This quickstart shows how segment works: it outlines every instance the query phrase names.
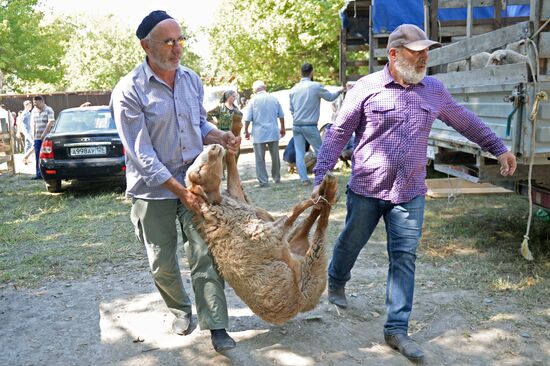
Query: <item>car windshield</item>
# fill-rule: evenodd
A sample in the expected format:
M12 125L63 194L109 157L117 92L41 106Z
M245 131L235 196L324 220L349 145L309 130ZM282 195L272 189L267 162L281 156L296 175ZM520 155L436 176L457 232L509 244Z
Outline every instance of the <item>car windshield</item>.
M55 129L55 132L59 133L76 132L83 132L93 130L101 130L116 129L114 121L109 110L72 110L61 112L57 121Z

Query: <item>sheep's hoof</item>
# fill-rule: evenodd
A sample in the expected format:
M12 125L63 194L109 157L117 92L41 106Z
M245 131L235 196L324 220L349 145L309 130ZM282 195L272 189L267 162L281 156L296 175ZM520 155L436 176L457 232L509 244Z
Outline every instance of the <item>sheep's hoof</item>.
M327 173L324 178L320 188L319 193L322 196L332 205L337 201L338 181L336 177L331 173Z

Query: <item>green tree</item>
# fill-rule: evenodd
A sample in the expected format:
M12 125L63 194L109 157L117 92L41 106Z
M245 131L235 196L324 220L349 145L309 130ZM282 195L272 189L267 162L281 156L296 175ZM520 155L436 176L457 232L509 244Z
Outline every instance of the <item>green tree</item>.
M65 53L65 47L68 33L63 24L56 23L44 24L44 14L36 10L37 0L0 0L0 90L8 90L19 91L25 82L34 82L55 83L62 79L64 71L61 61Z
M81 15L70 19L74 31L69 43L69 47L63 62L66 66L67 72L60 88L69 91L102 90L111 90L120 79L144 60L145 54L132 29L123 25L112 15L99 18ZM183 62L192 68L199 65L199 57L184 47ZM186 26L182 25L183 33L192 38L185 30Z
M237 75L242 88L249 88L254 80L261 79L268 83L268 87L275 89L291 87L299 78L299 68L302 63L309 62L314 65L316 79L328 84L335 84L338 78L339 22L338 12L345 0L229 0L224 2L217 15L215 24L208 30L212 49L211 70L217 75Z
M123 26L113 16L97 17L81 15L77 16L67 19L73 29L67 52L63 60L66 70L62 83L58 84L58 89L68 91L109 90L116 84L121 77L133 69L143 58L141 49L138 41L129 28Z

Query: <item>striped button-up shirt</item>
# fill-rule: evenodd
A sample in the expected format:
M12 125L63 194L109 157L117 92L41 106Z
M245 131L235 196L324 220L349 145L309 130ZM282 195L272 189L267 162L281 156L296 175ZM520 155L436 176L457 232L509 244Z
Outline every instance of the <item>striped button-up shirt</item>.
M40 110L36 107L33 108L31 116L32 121L33 125L33 135L35 140L42 140L42 135L44 132L49 121L54 121L55 119L54 112L52 108L46 105L42 108L44 109Z
M339 91L332 93L325 88L321 83L312 81L310 78L305 77L289 91L289 108L293 117L293 125L312 125L317 126L320 115L320 103L321 99L328 101L333 101L342 93Z
M113 90L110 104L113 117L126 152L126 165L127 195L131 197L150 199L178 199L173 193L161 185L173 177L184 186L186 170L203 148L203 139L216 127L206 121L206 112L203 106L204 89L198 75L188 68L180 66L177 71L173 90L153 72L145 61L121 80Z
M334 167L340 153L354 132L356 136L352 172L349 182L349 188L355 193L363 196L390 201L396 204L410 201L417 196L425 194L427 190L425 183L428 138L432 124L436 118L452 127L471 141L476 143L485 151L497 156L507 151L502 141L473 113L457 103L439 80L426 76L419 84L403 87L394 80L386 66L383 70L361 78L347 95L335 123L325 137L320 151L315 169L315 184L320 184L326 172Z

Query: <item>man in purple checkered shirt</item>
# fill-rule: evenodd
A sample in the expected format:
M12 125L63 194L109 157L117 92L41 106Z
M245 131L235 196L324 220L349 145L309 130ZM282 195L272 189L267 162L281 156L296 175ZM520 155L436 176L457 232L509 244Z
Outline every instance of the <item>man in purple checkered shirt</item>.
M425 76L429 48L440 44L428 39L424 32L414 25L404 24L393 31L388 40L387 48L389 63L383 70L369 75L359 80L347 95L338 117L323 141L315 169L315 187L311 196L317 197L319 186L324 176L335 164L340 153L354 132L356 136L352 171L347 190L347 213L345 226L335 244L329 271L329 301L341 307L347 306L344 288L358 255L367 242L382 216L386 225L389 265L386 293L387 320L384 326L384 336L386 343L414 362L425 358L423 349L408 336L408 324L413 302L416 251L422 231L426 191L425 178L426 154L428 138L433 121L438 118L498 158L503 176L512 175L516 167L515 157L495 134L473 113L456 103L439 80Z

